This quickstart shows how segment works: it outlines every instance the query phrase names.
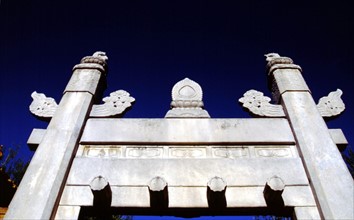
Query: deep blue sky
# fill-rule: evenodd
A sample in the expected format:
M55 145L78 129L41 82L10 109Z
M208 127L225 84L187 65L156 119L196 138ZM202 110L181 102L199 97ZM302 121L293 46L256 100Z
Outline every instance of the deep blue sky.
M277 52L282 55L290 57L303 68L303 74L313 94L315 101L338 88L342 89L346 110L341 116L328 124L330 128L342 128L349 142L353 143L354 139L353 101L354 91L354 18L350 1L309 3L277 1L98 1L89 0L73 1L1 0L0 5L0 68L1 79L0 90L0 143L6 146L19 145L23 148L21 152L26 155L30 155L26 148L26 142L32 128L45 128L46 124L39 121L30 115L28 108L32 100L30 95L34 91L41 92L54 98L59 102L63 91L71 75L71 69L81 58L98 50L105 51L109 58L108 88L106 94L122 88L136 98L135 106L124 117L135 117L162 118L169 109L171 89L176 82L186 77L193 79L203 87L205 108L213 118L240 118L249 117L247 113L243 112L237 101L248 89L256 89L270 96L266 81L264 53Z

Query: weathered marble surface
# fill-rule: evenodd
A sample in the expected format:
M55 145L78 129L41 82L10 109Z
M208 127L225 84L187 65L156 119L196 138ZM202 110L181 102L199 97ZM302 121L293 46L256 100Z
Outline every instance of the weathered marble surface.
M260 116L284 118L242 119L212 119L203 107L201 86L188 78L177 83L172 90L171 110L166 114L166 119L106 119L89 117L109 117L124 113L134 100L129 94L121 90L104 99L104 105L92 105L107 68L107 58L104 52L97 52L92 56L84 57L80 63L74 67L73 75L66 88L62 99L58 107L51 99L36 93L37 98L31 108L37 116L52 118L47 129L34 129L27 143L34 147L39 146L6 216L7 219L77 219L82 206L95 206L131 208L135 210L151 208L212 208L271 209L274 202L288 208L293 206L296 219L353 219L353 197L349 192L353 192L353 181L335 144L340 148L347 142L341 129L328 129L322 117L336 116L344 110L344 104L340 98L342 92L338 90L321 99L316 105L301 74L301 68L293 63L292 59L273 53L267 55L267 69L270 82L277 105L271 104L269 98L254 90L239 100L254 113ZM214 204L216 200L223 204L219 207Z
M36 151L16 193L9 206L5 219L49 219L55 216L56 207L60 198L62 188L65 183L67 174L76 151L83 126L86 120L102 75L103 64L106 60L102 57L102 53L96 54L89 59L102 63L101 64L91 63L85 63L85 68L79 69L74 69L73 75L58 107L49 124L41 142ZM96 68L97 64L101 68Z
M45 135L46 131L46 129L33 129L27 141L27 144L32 151L36 150L38 146L42 141Z
M109 181L110 185L129 186L137 186L146 185L154 176L161 176L168 182L169 186L205 186L209 180L215 176L219 176L225 180L229 186L250 186L254 185L263 186L270 177L276 175L282 178L287 185L307 185L308 181L300 158L271 158L227 159L219 159L217 158L209 159L116 159L110 160L98 158L75 158L67 182L68 185L89 185L93 178L100 175L105 177ZM85 171L90 169L90 174ZM289 170L291 170L291 174L289 176Z
M208 208L207 198L206 194L207 190L207 186L190 187L170 186L168 187L169 199L169 208L179 208L184 207L191 208L195 208L199 207L204 208ZM135 187L133 186L112 186L112 207L127 207L146 208L150 207L149 194L148 185ZM266 207L266 205L263 194L264 186L232 187L227 186L226 190L227 208L254 207ZM61 201L59 206L93 206L93 196L90 190L89 186L70 185L65 187ZM316 208L316 203L311 193L311 190L309 186L290 186L285 188L284 192L282 196L286 206L303 207L310 207ZM297 218L301 220L305 218Z
M297 141L297 145L312 187L320 213L321 218L330 219L354 219L354 214L353 210L354 204L354 198L352 192L354 191L353 180L337 148L319 111L317 106L312 97L310 91L301 74L300 70L297 65L277 63L276 58L268 62L269 70L269 79L276 91L279 91L279 100L282 100L282 104Z
M295 142L288 122L284 119L185 119L181 120L173 119L88 119L83 135L81 139L81 143L132 143L191 143L260 143L280 143L287 144Z
M228 159L251 158L294 158L299 156L295 145L226 145L188 145L146 145L142 144L140 145L136 144L120 145L99 145L80 145L77 152L76 157L91 158L114 159L124 158L137 159L160 159L164 158L179 159L188 158L192 159L203 158L221 158Z

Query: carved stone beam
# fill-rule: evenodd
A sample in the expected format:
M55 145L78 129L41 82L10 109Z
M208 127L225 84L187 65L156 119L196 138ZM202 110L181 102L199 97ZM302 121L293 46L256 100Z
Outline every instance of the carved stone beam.
M110 186L108 182L105 178L101 176L97 176L91 181L90 186L91 190L93 194L93 206L96 207L106 208L111 206L112 196L112 192Z
M36 91L31 94L31 96L33 100L29 107L30 112L35 116L41 120L49 121L54 114L58 106L56 102L53 98L47 97L42 93L37 93Z
M348 142L342 130L340 129L329 129L329 132L332 139L337 146L339 150L339 151L343 152L346 148L348 146Z
M46 132L46 129L35 129L37 128L33 129L30 135L30 136L27 141L27 144L31 151L35 151L40 143L41 143L44 136Z
M285 186L284 182L283 181L280 177L276 176L273 176L267 181L263 192L266 203L268 207L273 208L282 207L284 206L284 202L282 198L282 194L284 190Z
M167 183L162 177L156 176L158 177L154 177L150 182L148 186L149 190L150 198L150 206L153 208L167 208L169 203L168 194L168 190Z
M227 204L226 198L225 194L227 185L226 183L222 178L218 177L212 177L207 184L207 196L208 204L210 208L226 208Z
M328 96L322 97L317 105L317 107L322 117L326 117L328 118L337 116L341 114L345 109L345 105L342 99L341 100L341 95L343 94L342 90L338 89L336 91L332 92L330 92Z
M120 116L124 113L125 113L127 109L131 107L133 102L135 101L135 98L131 97L129 93L123 90L118 90L109 94L111 96L103 98L104 104L98 105L93 105L92 109L90 113L90 117L105 117Z
M247 109L251 114L259 116L268 117L285 117L285 114L281 105L278 105L270 104L271 99L270 98L263 95L263 93L255 90L250 90L245 93L243 97L239 99L239 101L245 109Z

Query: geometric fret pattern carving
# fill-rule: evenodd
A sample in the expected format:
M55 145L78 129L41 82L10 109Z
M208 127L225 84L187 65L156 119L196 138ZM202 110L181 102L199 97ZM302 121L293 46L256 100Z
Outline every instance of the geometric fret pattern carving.
M263 95L263 93L255 90L250 90L245 93L243 97L239 99L239 102L242 103L242 106L254 115L258 116L269 117L285 117L285 114L281 105L276 105L268 103L272 100L270 98Z
M99 158L116 158L139 159L156 159L167 158L182 159L205 158L233 159L244 158L279 158L298 157L296 152L295 146L291 145L259 145L255 146L249 145L223 146L185 146L181 147L172 145L173 146L159 145L150 146L134 145L80 145L77 155L78 157Z

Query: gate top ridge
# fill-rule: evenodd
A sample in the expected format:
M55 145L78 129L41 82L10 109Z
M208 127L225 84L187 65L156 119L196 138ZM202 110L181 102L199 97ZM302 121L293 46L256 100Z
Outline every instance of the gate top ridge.
M118 90L103 99L103 104L94 104L105 87L108 57L102 51L91 56L85 57L76 65L59 104L55 100L40 93L31 94L34 100L29 109L37 117L50 121L47 129L34 129L27 143L36 147L36 152L7 211L5 219L77 219L83 207L93 205L95 211L129 207L138 212L142 210L155 211L163 209L174 215L183 207L202 215L204 211L215 215L214 209L225 215L224 210L229 209L236 214L245 210L266 211L291 209L297 219L354 219L353 210L354 199L350 192L354 190L353 180L337 147L347 143L341 129L328 129L323 117L335 117L345 110L341 89L330 93L316 104L298 66L289 58L273 53L266 55L268 79L275 105L270 103L271 99L256 90L249 90L239 101L246 110L257 117L268 117L263 119L212 119L204 108L202 88L199 84L187 78L176 83L172 89L171 108L164 117L174 119L112 119L112 117L121 117L132 105L135 100L127 91Z

